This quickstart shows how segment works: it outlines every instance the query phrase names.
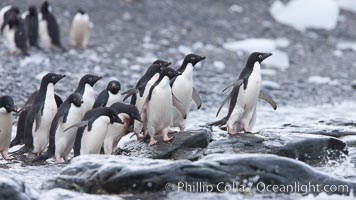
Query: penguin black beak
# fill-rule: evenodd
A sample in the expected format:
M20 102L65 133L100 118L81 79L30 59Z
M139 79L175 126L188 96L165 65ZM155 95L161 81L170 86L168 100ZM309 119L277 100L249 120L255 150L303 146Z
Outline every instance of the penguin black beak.
M200 61L205 60L207 58L205 56L201 56L199 60Z
M142 123L143 123L141 119L141 116L139 115L135 117L134 118L134 119Z
M264 55L264 59L265 59L273 55L272 53L267 53Z
M16 106L14 106L10 108L10 113L11 111L17 113L18 113L18 110Z

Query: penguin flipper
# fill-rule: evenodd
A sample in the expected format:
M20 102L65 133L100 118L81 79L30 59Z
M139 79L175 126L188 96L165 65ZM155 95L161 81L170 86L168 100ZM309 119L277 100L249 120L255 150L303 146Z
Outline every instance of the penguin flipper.
M181 102L177 99L173 93L172 92L172 96L173 104L182 115L184 120L185 118L186 120L187 115L186 111L184 107Z
M271 105L274 110L276 110L277 109L277 105L275 101L274 101L272 97L263 91L260 91L259 98L260 99L261 99L265 101Z
M35 121L36 123L35 130L36 132L39 128L41 123L41 111L42 109L43 108L39 109L35 115Z
M131 88L133 89L130 89L122 93L122 95L126 95L123 99L124 102L126 99L134 94L138 93L139 91L139 89L135 88Z
M213 122L207 123L208 126L222 126L226 124L227 122L227 117L225 117L220 120Z
M35 91L35 92L31 94L31 95L27 100L24 105L19 111L18 109L18 113L20 113L24 110L31 107L32 104L36 95L37 95L38 91Z
M198 111L201 107L202 103L202 102L201 98L197 90L193 87L193 92L192 97L194 101L197 106Z
M87 121L83 121L76 123L69 127L64 130L64 132L65 132L73 128L78 128L88 126L89 120L85 120Z
M219 108L217 112L216 117L218 116L223 106L230 100L232 96L232 91L224 100Z
M232 83L226 87L226 88L221 91L224 92L229 88L232 87L241 86L239 85L243 84L244 80L242 79L238 79L237 81Z

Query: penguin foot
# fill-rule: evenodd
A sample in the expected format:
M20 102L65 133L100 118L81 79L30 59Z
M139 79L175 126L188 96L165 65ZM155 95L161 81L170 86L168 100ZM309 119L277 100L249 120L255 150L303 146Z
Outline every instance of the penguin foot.
M157 140L156 140L152 138L151 137L149 144L151 146L155 145L156 143L157 145Z
M240 133L238 132L232 131L231 129L227 128L227 131L229 135L236 135Z
M5 159L3 160L10 160L14 159L14 157L7 155L2 157Z
M179 133L177 131L170 129L172 130L169 130L168 134L170 134Z
M163 141L167 142L173 139L173 137L169 137L168 135L164 135L163 140Z

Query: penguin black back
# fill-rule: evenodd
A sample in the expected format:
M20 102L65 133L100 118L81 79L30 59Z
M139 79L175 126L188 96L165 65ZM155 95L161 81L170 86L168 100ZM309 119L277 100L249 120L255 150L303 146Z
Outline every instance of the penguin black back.
M28 40L30 45L35 47L39 47L38 44L39 26L38 15L37 10L35 6L30 6L28 10L28 14L25 19Z
M51 39L52 44L62 48L60 38L60 33L59 26L56 19L52 13L51 14L51 9L50 4L46 1L42 4L41 9L42 17L47 23L47 27L48 33Z
M118 102L111 105L110 108L113 108L117 114L124 113L125 113L130 116L130 119L142 120L140 118L140 114L136 106L130 104L126 104Z

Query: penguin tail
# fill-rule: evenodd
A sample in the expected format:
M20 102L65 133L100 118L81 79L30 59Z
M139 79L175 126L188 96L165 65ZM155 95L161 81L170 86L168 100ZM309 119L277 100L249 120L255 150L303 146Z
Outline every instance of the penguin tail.
M35 158L30 161L31 163L40 162L44 161L50 158L52 155L49 151L46 151L46 152Z
M13 156L17 156L22 155L30 151L31 149L25 145L26 146L21 147L19 150L9 153L9 154Z
M228 117L225 117L220 120L213 122L207 123L208 126L222 126L226 124L228 119L226 118Z

